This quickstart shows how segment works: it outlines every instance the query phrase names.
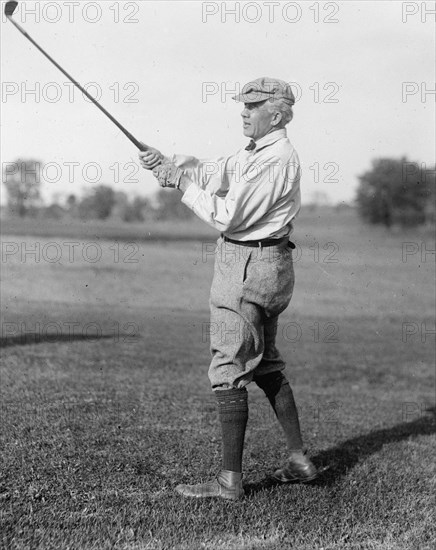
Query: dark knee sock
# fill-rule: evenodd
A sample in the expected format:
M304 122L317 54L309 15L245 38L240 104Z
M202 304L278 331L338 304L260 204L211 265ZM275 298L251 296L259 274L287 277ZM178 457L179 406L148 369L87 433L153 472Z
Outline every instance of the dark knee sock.
M222 449L223 453L222 466L223 470L229 470L235 472L242 472L242 458L246 425L248 418L248 408L247 391L244 387L240 389L236 388L234 389L218 390L214 392L217 400L222 432Z
M281 371L277 371L266 375L254 377L254 379L257 385L264 391L274 410L279 422L283 428L289 452L301 450L303 445L300 429L298 414L292 390L288 381Z

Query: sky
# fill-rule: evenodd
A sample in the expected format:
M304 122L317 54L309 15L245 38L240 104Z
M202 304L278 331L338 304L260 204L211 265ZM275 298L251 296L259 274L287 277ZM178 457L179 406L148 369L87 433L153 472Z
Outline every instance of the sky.
M435 66L434 2L365 1L325 2L294 2L108 1L66 1L20 2L14 18L55 60L94 95L98 93L102 104L138 139L161 150L164 154L181 153L209 159L233 154L248 143L242 132L241 105L231 98L245 83L262 76L277 77L290 83L297 98L293 120L286 129L302 163L302 204L322 195L331 203L350 202L354 199L359 175L371 168L372 158L406 156L426 168L434 163L435 139ZM136 147L101 113L3 16L1 27L2 100L1 105L1 166L13 170L17 158L32 158L41 161L43 197L62 201L70 193L82 194L103 183L132 195L151 196L159 189L153 175L139 167Z

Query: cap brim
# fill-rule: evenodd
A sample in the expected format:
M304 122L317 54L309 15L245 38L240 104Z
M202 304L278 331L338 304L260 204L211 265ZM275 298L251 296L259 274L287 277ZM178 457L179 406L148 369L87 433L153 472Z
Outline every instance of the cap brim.
M258 91L260 92L251 92L247 94L241 94L237 95L232 98L233 99L238 102L249 103L254 103L264 101L271 98L272 96L271 94L262 92Z

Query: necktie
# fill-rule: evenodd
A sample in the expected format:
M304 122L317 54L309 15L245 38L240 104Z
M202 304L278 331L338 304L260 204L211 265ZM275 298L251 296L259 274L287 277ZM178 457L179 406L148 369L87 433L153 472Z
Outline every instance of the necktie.
M256 144L254 140L252 139L251 139L249 144L245 149L245 150L250 151L254 150L256 148Z

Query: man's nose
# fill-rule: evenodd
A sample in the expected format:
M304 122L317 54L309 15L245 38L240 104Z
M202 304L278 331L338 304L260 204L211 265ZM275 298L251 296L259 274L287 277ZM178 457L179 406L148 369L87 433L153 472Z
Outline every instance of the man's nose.
M241 115L243 118L247 118L249 116L249 112L248 109L244 108L242 112L241 111Z

